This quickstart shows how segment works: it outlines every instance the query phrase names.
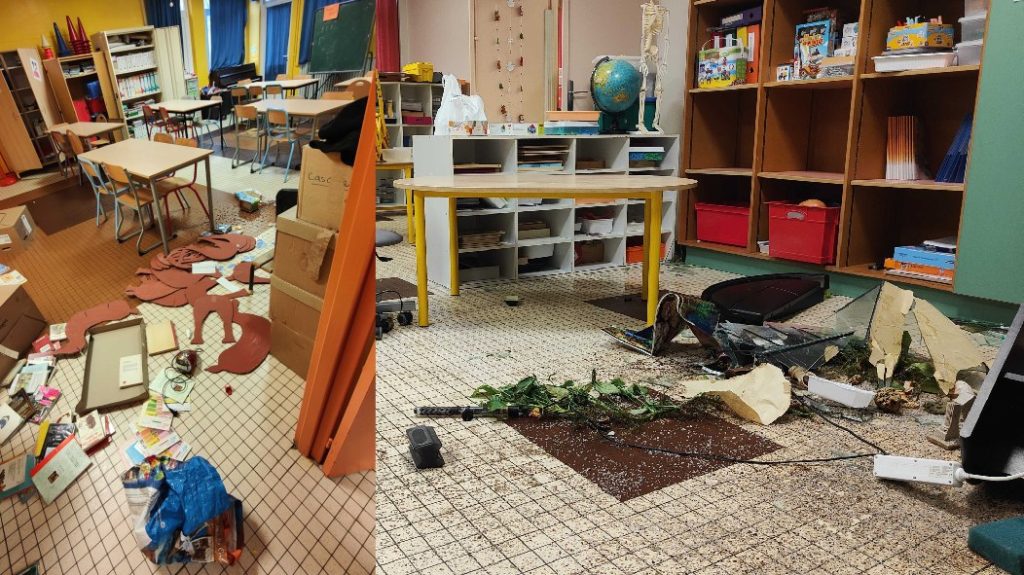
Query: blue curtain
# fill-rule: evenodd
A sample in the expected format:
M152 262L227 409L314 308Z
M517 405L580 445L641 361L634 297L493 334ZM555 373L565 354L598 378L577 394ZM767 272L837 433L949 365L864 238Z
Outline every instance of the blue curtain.
M181 27L181 12L179 2L183 0L145 0L145 9L148 24L158 28L162 27L177 26Z
M290 22L291 4L287 3L267 8L266 36L264 56L264 79L273 81L279 73L284 73L287 69L287 58Z
M247 15L247 0L210 0L210 36L211 40L210 55L210 71L224 67L242 64L245 60L244 46L245 30Z

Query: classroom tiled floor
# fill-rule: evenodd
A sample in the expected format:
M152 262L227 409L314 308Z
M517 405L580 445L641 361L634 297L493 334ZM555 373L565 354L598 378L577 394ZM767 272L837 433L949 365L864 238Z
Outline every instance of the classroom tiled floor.
M49 507L33 496L26 504L13 497L0 502L0 573L13 573L39 560L46 575L94 575L152 573L340 574L374 572L375 473L366 473L328 480L314 463L300 455L291 447L304 381L270 356L254 373L244 376L203 372L190 399L193 410L175 418L173 429L193 446L192 454L207 458L220 473L229 492L244 501L247 544L240 565L227 569L217 566L152 567L139 552L126 520L127 508L118 476L127 468L119 452L132 434L138 406L112 412L118 432L113 443L92 456L92 467ZM138 258L132 246L115 244L111 221L99 228L87 220L48 238L37 229L36 256L50 252L49 267L78 266L80 274L100 276L110 291L98 301L114 299L133 279L134 268L147 265L150 257ZM50 321L64 320L98 295L81 295L91 290L89 281L45 282L35 277L46 273L45 258L10 262L34 283L46 283L46 290L34 290L33 297L47 301ZM249 175L244 169L230 170L230 160L214 157L214 186L228 192L255 186L271 197L280 186L281 172L272 167L261 177ZM60 360L50 381L64 393L53 413L69 413L80 398L84 356ZM146 321L173 320L180 338L186 341L192 326L191 307L171 309L144 303L137 308ZM227 204L219 208L218 220L235 223L248 233L262 233L264 251L273 245L273 233L262 221L243 219ZM37 426L27 423L12 439L0 447L0 461L21 453L33 444ZM201 362L211 366L226 345L219 342L219 321L207 320ZM266 316L270 288L258 285L255 295L241 299L240 311ZM183 245L202 228L202 212L179 220L183 235L171 245ZM166 355L150 357L150 374L164 367L170 358ZM0 401L6 401L7 389L0 390ZM224 391L227 384L234 390L230 396Z
M530 280L501 286L467 289L454 299L434 285L431 328L399 327L378 343L378 569L383 574L624 574L695 573L703 575L812 573L817 574L862 574L996 573L1000 571L966 549L967 528L975 524L1019 514L1022 503L977 487L948 488L880 483L873 478L870 459L817 465L763 466L736 464L621 503L502 423L494 420L424 419L412 416L415 405L470 405L469 395L478 384L505 385L531 374L557 381L588 378L593 368L603 377L650 383L674 395L672 382L694 376L686 367L701 356L697 351L652 359L617 347L598 330L604 325L636 325L633 319L586 304L585 300L639 291L640 273L636 267ZM826 457L863 451L864 446L820 420L788 416L768 427L756 426L722 412L721 416L784 447L761 460ZM869 422L848 425L892 453L937 458L958 457L929 444L924 437L938 428L942 418L917 412L906 416L880 415ZM410 459L405 429L422 422L436 426L446 464L442 469L416 471ZM710 270L676 265L662 272L664 288L694 294L730 275ZM406 244L380 250L394 261L378 263L377 276L415 280L413 248ZM827 323L846 300L835 296L793 320L806 323ZM523 296L521 307L509 309L502 300L507 293ZM405 233L404 217L377 225Z

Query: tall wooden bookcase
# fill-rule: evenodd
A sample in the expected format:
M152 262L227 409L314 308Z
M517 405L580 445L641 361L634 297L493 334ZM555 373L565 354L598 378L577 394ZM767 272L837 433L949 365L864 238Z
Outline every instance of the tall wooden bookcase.
M883 53L887 31L902 18L913 15L942 16L945 22L955 22L965 14L964 0L762 0L695 0L690 7L684 126L681 162L685 175L698 180L698 187L680 196L679 237L682 245L754 258L774 259L756 249L758 240L768 240L768 202L818 199L841 206L836 262L828 271L953 291L953 285L885 274L871 266L891 256L894 247L959 233L965 184L885 180L887 117L897 115L917 115L925 135L925 164L934 175L965 116L974 111L981 66L970 65L895 73L875 73L872 57ZM854 74L848 77L775 82L776 66L792 61L796 24L804 22L804 12L824 5L838 9L843 22L858 21L860 28ZM711 37L708 29L719 25L722 17L761 4L763 11L760 42L760 64L756 82L720 89L700 89L696 81L697 53ZM694 204L700 202L750 206L747 245L739 247L697 241Z
M57 153L49 138L49 128L58 121L43 74L40 56L35 48L24 48L0 53L0 145L10 169L17 173L38 169L57 162Z

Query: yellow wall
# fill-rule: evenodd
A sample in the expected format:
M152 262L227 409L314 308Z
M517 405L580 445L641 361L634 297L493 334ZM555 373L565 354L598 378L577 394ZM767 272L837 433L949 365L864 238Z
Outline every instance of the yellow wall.
M292 0L291 5L291 14L289 40L288 61L287 73L293 77L301 73L300 65L298 61L303 9L304 0Z
M193 61L200 88L209 85L209 69L206 45L206 32L203 0L188 0L188 8L189 22L193 52Z
M260 41L261 19L261 4L256 2L249 2L248 9L247 25L245 40L245 62L255 62L258 73L262 70L260 55L262 48Z
M0 51L22 47L39 47L42 33L47 35L56 53L56 42L52 35L52 24L56 21L66 42L68 40L65 18L69 14L77 27L77 18L81 18L88 36L97 32L111 29L144 26L145 22L142 0L0 0L0 13L2 20L0 24Z

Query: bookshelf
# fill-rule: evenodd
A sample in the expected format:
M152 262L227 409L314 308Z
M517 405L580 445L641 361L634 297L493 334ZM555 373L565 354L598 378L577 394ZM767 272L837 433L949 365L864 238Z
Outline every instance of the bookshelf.
M95 57L108 118L123 118L135 131L142 125L142 105L150 100L157 102L185 97L187 93L182 57L182 47L178 27L155 28L150 26L103 31L92 35L92 42L96 49Z
M860 22L853 76L776 82L776 67L792 60L795 24L803 21L805 11L823 6L819 0L697 0L690 7L683 138L680 163L684 174L699 181L695 189L681 193L679 201L678 236L681 245L758 259L777 259L758 251L758 241L768 239L768 202L818 199L841 207L835 264L821 267L833 272L951 291L951 284L888 275L875 267L899 245L916 244L926 239L959 234L966 184L938 183L933 180L897 181L885 179L888 116L917 115L925 134L924 166L934 175L965 116L975 110L981 65L963 65L902 72L876 73L872 57L882 54L888 29L909 14L942 15L944 22L955 22L964 15L964 0L831 0L824 5L838 9L842 22ZM763 11L757 76L754 82L720 89L699 89L696 80L697 51L712 37L708 29L719 25L722 17L760 5ZM747 246L722 245L697 241L695 204L701 202L749 206ZM956 41L960 40L960 25L956 25Z
M420 135L431 135L433 131L433 119L443 93L443 85L433 83L394 82L381 82L381 86L385 109L385 122L387 126L389 143L391 147L411 147L410 137ZM432 120L427 124L404 124L401 115L402 103L414 103Z
M40 66L41 59L36 48L24 48L15 50L0 52L0 148L13 171L20 173L56 163L58 159L56 151L49 138L49 128L59 121Z
M534 205L522 200L509 200L498 206L484 204L470 208L460 207L451 215L446 199L426 198L424 211L427 222L428 266L431 281L449 288L451 266L468 267L491 272L489 277L479 279L465 270L462 285L468 286L622 266L633 263L630 248L643 243L644 202L621 200L596 203L585 200L550 199ZM415 173L419 176L453 175L470 166L487 166L502 173L520 173L521 150L554 147L564 148L564 169L554 173L573 174L635 174L674 175L678 172L679 138L674 136L608 135L601 136L415 136L413 150ZM455 222L460 236L473 233L502 232L501 241L482 247L459 247L459 262L450 262L448 246L450 222ZM668 258L675 243L676 191L666 191L664 196L661 237ZM665 158L656 166L630 167L628 148L658 146L665 148ZM575 229L576 221L590 217L610 221L610 230L590 234ZM532 224L548 229L548 236L531 237L529 231ZM581 264L576 261L576 252L585 253Z

